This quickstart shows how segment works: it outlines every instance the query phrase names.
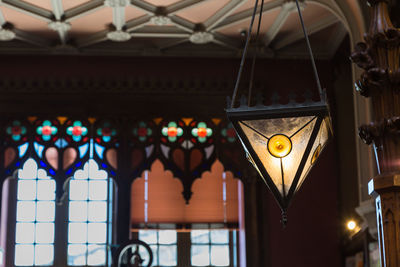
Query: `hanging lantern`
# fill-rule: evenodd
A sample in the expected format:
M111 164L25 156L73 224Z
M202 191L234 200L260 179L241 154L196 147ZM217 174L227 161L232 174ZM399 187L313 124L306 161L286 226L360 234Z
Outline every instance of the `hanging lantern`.
M327 143L331 128L328 108L326 102L325 93L322 89L307 33L302 16L298 0L295 0L301 24L309 53L320 96L319 103L308 99L303 103L297 103L293 98L286 106L275 103L270 106L265 106L260 98L256 98L258 103L254 106L250 106L251 94L257 53L254 54L249 87L249 101L246 105L246 100L242 99L240 106L235 108L235 101L250 41L254 20L257 12L259 0L256 0L237 79L232 98L226 111L228 116L234 127L245 150L247 158L253 165L274 195L282 210L282 221L285 226L287 221L286 212L291 201ZM259 35L261 23L264 0L261 0L261 4L256 38L256 42Z
M258 105L250 107L243 103L239 107L226 110L229 119L233 125L245 150L247 159L251 162L271 191L284 213L285 213L294 195L299 189L302 183L313 166L327 143L330 132L330 123L327 105L323 101L317 102L307 101L303 103L296 103L292 101L286 105L275 104L270 106Z

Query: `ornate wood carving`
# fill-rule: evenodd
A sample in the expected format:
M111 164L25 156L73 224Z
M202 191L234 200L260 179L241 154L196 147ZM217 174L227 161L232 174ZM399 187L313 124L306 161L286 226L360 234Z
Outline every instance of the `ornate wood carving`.
M374 178L369 185L370 193L376 197L377 216L381 255L381 262L383 267L394 267L400 266L400 182L400 149L400 30L394 27L389 15L389 0L368 0L371 12L371 20L369 32L364 35L365 42L357 44L351 56L352 61L365 70L356 84L356 89L362 96L370 97L374 113L374 122L359 127L359 135L366 144L374 144L380 175Z

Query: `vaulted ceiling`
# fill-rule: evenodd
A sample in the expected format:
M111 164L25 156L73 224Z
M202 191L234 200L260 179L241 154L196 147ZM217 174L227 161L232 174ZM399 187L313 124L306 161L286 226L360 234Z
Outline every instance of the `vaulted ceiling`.
M242 49L255 2L254 0L89 0L0 0L0 53L35 54L39 53L74 54L162 56L239 56ZM266 0L263 9L263 18L259 43L253 49L257 49L263 57L306 57L307 53L295 3L291 1L279 0ZM302 2L302 6L305 23L308 29L315 54L320 58L331 58L347 33L346 29L336 16L316 2Z

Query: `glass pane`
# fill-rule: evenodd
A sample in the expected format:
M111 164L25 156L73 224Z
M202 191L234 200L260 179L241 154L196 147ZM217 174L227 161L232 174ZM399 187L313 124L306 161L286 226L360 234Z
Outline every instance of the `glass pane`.
M149 244L157 244L157 231L153 230L139 230L139 240L141 240Z
M70 201L69 206L69 220L72 221L86 221L87 219L87 212L88 214L87 207L87 202L85 201Z
M68 242L71 243L86 243L87 239L87 224L85 223L69 223L69 233Z
M209 237L209 230L192 230L191 233L191 242L194 243L208 243L210 242Z
M89 184L89 199L92 200L106 200L107 198L107 181L90 181Z
M68 265L74 266L85 265L86 265L86 252L87 246L85 245L69 245L68 248Z
M191 250L191 264L194 266L209 266L210 262L209 247L208 245L192 245Z
M157 260L159 260L158 253L158 246L156 245L150 245L150 247L153 253L153 264L151 265L159 265L159 261ZM141 251L142 247L141 247L139 251Z
M89 201L88 215L89 213L88 220L91 221L96 221L98 222L107 220L107 202L105 201L91 201L90 203Z
M159 248L159 265L162 266L176 266L177 264L177 246L175 245L170 246L164 245L160 245Z
M34 223L17 223L16 226L16 243L33 243L34 241L34 237L35 231Z
M37 218L36 216L37 221L54 221L55 217L55 202L51 201L38 201L37 204Z
M88 243L106 243L106 238L107 234L106 223L89 223L88 226Z
M148 251L142 246L140 246L139 249L139 254L143 261L142 266L147 266L149 265L149 261L150 259ZM151 247L153 254L153 259L152 266L156 266L157 258L156 259L157 246L151 246ZM136 247L132 247L131 250L131 254L135 253L136 249ZM131 259L131 263L132 265L135 261L135 259Z
M229 246L227 245L212 245L211 248L211 265L216 266L229 266Z
M159 233L159 239L158 243L161 244L175 244L177 241L177 234L175 230L160 230Z
M210 231L211 237L211 243L220 244L229 244L229 230L212 230Z
M54 223L37 223L36 226L36 243L53 243L54 241Z
M105 265L106 257L106 246L104 245L89 245L88 248L88 257L87 262L88 260L88 265L93 266L103 266Z
M107 179L107 175L106 171L103 170L99 170L98 164L97 164L95 160L91 159L89 161L89 169L90 179Z
M48 266L53 265L54 251L53 245L36 245L35 248L35 265Z
M34 262L34 246L32 245L18 245L18 243L15 247L15 265L18 266L32 266Z
M31 158L24 163L23 168L23 169L18 171L18 178L21 179L36 179L37 169L37 165L35 161Z
M36 180L19 180L18 183L18 200L35 200L36 198Z
M37 199L40 200L54 200L55 198L55 181L53 180L38 180L37 185Z
M35 205L36 207L35 202L27 201L18 201L17 206L17 221L34 221L35 219L35 212L36 210Z
M69 196L70 200L87 200L88 196L88 182L84 180L72 180L71 179L69 187L70 185Z

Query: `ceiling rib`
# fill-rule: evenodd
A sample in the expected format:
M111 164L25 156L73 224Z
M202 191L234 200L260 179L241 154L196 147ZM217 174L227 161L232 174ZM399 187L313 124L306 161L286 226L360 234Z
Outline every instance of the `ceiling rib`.
M157 7L149 3L142 0L131 0L131 5L132 5L141 10L149 14L154 14L156 12L157 8Z
M295 2L287 2L283 4L279 14L270 27L265 35L264 34L263 42L265 46L269 46L272 41L273 41L280 30L285 23L292 12L296 10L296 6Z
M6 21L4 17L1 8L0 10L0 27L6 23Z
M203 0L183 0L178 2L177 2L166 7L166 12L168 15L172 15L179 11L182 11L188 8L191 8L198 4L203 2Z
M88 37L83 38L79 39L76 42L76 46L77 44L78 48L86 47L100 42L108 40L107 35L107 33L110 31L108 30L104 30L100 32L99 32Z
M193 23L178 16L174 15L169 18L171 18L171 22L178 27L191 33L195 30L196 25Z
M51 21L53 17L53 13L45 9L20 0L4 0L0 3L4 6L14 9L18 11L42 20L49 22Z
M123 27L125 24L125 7L121 7L117 6L118 7L112 7L113 11L113 23L117 31L121 31Z
M143 27L137 31L130 33L134 37L143 37L164 38L187 38L191 35L189 33L182 31L172 26L166 26L162 27L158 26L146 26L144 27Z
M13 29L13 32L16 34L15 39L16 39L32 44L36 46L43 47L49 47L50 45L50 43L45 39L38 37L38 36L27 33L27 32L16 29Z
M217 33L213 33L214 39L213 37L213 42L219 45L232 49L236 51L239 51L240 49L239 44L231 39L221 34Z
M338 22L338 18L336 16L332 15L328 15L315 23L307 26L308 35L318 32L332 25L337 22ZM276 50L278 50L304 38L304 34L303 31L298 30L290 34L278 41L272 47Z
M222 21L227 17L234 11L247 1L248 0L232 0L220 9L213 15L203 23L205 25L206 31L208 31L214 27L216 25Z
M76 19L83 16L88 15L94 12L95 12L99 9L104 7L104 0L93 0L91 1L83 4L73 8L69 9L64 12L66 22L70 22L71 20Z
M165 49L171 48L175 46L179 45L183 43L188 42L188 39L187 38L183 38L185 39L175 40L167 42L159 47L160 51L167 50Z
M55 19L59 22L62 23L61 21L64 15L64 11L63 7L62 2L61 0L51 0L52 7ZM67 31L68 31L66 27L58 27L55 29L58 33L59 37L62 44L66 44L68 36L67 35Z
M231 15L227 17L222 21L218 24L213 27L211 31L216 31L239 23L251 18L254 10L255 9L252 8L245 10L236 14ZM284 0L272 0L272 1L265 3L263 9L263 13L270 11L276 8L279 8L284 2ZM257 7L257 12L259 12L261 7Z
M126 30L127 32L131 32L145 25L150 21L151 17L150 15L144 15L138 18L133 19L125 23Z

